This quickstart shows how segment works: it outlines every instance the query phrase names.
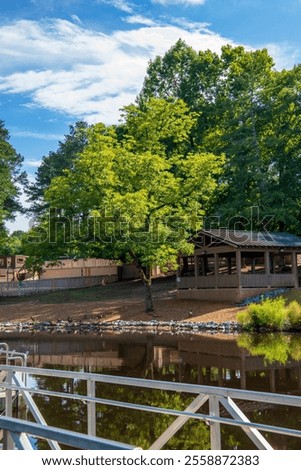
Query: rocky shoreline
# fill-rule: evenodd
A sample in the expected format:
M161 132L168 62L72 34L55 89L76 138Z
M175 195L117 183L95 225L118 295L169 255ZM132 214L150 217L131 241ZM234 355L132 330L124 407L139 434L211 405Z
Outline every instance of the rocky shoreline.
M29 322L6 322L0 323L0 332L5 333L23 332L26 333L49 332L70 333L91 333L114 332L150 332L159 334L164 333L179 334L186 333L190 334L204 332L233 334L242 331L241 325L238 322L230 321L219 323L213 321L207 322L171 321L159 321L155 320L145 321L131 321L118 320L109 322L90 322L80 321L76 322L64 321L51 322L53 321Z

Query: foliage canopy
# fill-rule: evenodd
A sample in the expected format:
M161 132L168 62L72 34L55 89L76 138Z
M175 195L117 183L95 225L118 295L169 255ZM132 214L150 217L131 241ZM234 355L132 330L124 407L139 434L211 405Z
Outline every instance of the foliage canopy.
M191 131L196 121L196 117L181 100L167 100L152 98L141 108L132 105L124 108L124 119L121 139L115 127L98 124L91 127L87 133L87 146L74 162L72 168L65 171L64 175L53 179L49 188L45 193L47 202L68 220L68 241L90 245L91 251L105 253L112 258L134 260L146 285L150 287L152 267L159 266L163 269L176 266L179 251L190 252L192 247L188 242L189 236L200 228L202 215L217 186L217 178L222 169L223 157L191 149L189 139ZM85 225L84 240L79 236ZM147 309L152 310L150 299Z

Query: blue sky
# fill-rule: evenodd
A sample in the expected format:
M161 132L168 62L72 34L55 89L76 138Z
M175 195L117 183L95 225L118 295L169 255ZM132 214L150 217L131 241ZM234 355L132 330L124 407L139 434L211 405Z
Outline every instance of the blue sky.
M209 49L219 52L223 44L243 45L249 48L267 47L274 60L276 69L290 68L301 61L301 0L66 0L1 0L0 21L0 119L4 121L11 137L10 142L25 159L24 167L32 180L42 157L58 147L58 142L69 131L69 126L82 118L89 123L102 121L108 124L118 122L120 108L132 102L141 88L149 59L166 52L180 37L197 50ZM14 224L9 224L10 230L18 228L27 229L28 225L20 215Z

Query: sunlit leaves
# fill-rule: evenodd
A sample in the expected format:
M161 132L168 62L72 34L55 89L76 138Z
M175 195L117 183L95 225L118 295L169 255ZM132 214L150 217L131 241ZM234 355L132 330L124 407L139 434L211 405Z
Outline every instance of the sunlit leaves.
M99 242L97 254L103 253L104 245L107 255L123 258L127 256L135 262L149 283L151 278L151 268L159 266L164 270L169 266L175 268L179 251L191 252L192 248L187 242L188 238L201 224L201 219L207 204L217 185L216 180L222 169L223 158L191 148L190 134L196 123L196 117L181 100L166 101L161 99L152 99L142 107L132 105L124 109L124 121L121 128L107 127L102 124L92 126L87 133L87 144L81 154L74 160L72 168L65 171L63 175L53 179L49 188L45 193L47 201L65 217L69 216L73 225L74 220L89 219L90 238L95 242Z

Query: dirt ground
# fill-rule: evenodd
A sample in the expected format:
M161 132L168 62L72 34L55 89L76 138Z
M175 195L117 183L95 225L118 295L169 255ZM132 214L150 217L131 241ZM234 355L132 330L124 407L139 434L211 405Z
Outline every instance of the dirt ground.
M140 281L128 281L87 289L63 291L41 294L29 297L12 299L13 298L0 298L0 322L49 321L67 320L72 321L92 321L137 320L149 320L153 318L164 321L211 321L220 322L236 320L236 315L241 309L229 303L221 302L209 302L193 300L176 299L175 278L166 277L153 281L153 299L155 311L152 315L144 312L144 287Z

